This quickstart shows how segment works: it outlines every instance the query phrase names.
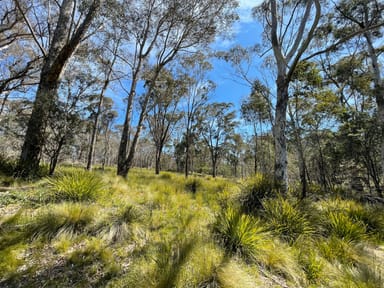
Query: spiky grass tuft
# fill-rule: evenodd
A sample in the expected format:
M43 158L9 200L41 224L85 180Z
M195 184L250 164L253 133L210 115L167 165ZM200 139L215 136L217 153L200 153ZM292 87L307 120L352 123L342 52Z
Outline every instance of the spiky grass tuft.
M314 231L310 222L304 212L297 208L297 203L296 206L288 201L288 200L281 197L273 199L267 199L262 202L263 208L263 217L265 221L271 232L285 241L292 244L301 237L308 237L312 235Z
M333 212L331 211L326 214L327 221L325 222L326 232L328 235L337 237L347 242L352 242L356 243L365 239L366 237L366 228L364 224L360 221L356 221L352 220L349 216L344 213L340 212Z
M104 184L101 178L94 172L83 170L75 169L77 170L69 170L61 173L57 176L48 180L49 185L53 193L52 198L56 201L72 201L76 202L85 201L92 201L102 194L104 190Z
M256 258L258 253L259 247L261 245L265 242L268 236L260 222L251 216L243 214L230 207L216 217L217 219L213 229L214 233L221 244L228 252L238 254L250 258Z

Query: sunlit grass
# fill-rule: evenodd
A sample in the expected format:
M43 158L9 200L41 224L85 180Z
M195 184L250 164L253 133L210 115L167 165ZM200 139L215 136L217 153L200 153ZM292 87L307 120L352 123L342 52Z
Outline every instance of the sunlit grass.
M152 170L142 169L132 169L126 179L116 176L113 170L86 172L102 184L102 188L83 193L81 189L89 186L84 182L71 180L75 192L59 194L52 184L43 179L30 190L12 192L12 206L0 201L0 207L6 207L8 212L0 218L0 285L27 287L45 286L52 287L202 287L368 287L381 287L383 266L378 264L384 261L376 245L382 244L384 221L382 209L371 205L364 205L352 200L328 199L324 196L321 201L298 201L289 197L285 198L277 197L272 182L260 175L238 183L227 179L196 175L186 178L180 174L165 171L156 176ZM60 167L56 180L63 175L82 175L82 168Z

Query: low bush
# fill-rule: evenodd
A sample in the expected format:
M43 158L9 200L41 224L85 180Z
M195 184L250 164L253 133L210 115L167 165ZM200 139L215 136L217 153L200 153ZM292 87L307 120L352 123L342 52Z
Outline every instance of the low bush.
M126 205L116 209L107 217L100 223L97 224L96 230L96 234L101 235L102 238L110 242L115 242L127 239L133 234L131 224L143 218L142 212L137 208L131 205Z
M12 176L14 175L15 169L17 166L17 161L14 159L8 158L2 155L0 155L0 173L6 176Z

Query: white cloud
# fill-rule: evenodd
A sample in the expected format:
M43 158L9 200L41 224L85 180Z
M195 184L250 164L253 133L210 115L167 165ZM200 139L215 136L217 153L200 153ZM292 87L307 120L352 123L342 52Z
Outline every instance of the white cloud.
M240 22L251 22L255 19L253 19L251 14L253 6L254 7L259 5L264 1L262 0L238 0L239 4L238 11L240 18Z

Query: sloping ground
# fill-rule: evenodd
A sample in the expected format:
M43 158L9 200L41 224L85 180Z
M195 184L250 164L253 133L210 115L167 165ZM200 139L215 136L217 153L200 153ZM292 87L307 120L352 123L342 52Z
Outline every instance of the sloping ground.
M228 180L208 177L192 177L186 180L180 175L165 172L156 177L152 171L134 169L127 180L113 176L113 172L97 173L88 173L72 168L61 168L61 172L55 179L43 180L26 190L10 189L0 193L0 287L185 287L384 287L384 253L383 249L384 219L382 207L364 206L350 200L331 199L304 203L279 198L262 201L262 205L252 215L243 213L244 195L249 182L234 183Z

